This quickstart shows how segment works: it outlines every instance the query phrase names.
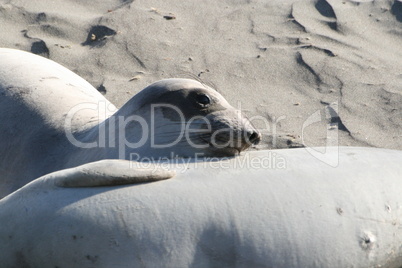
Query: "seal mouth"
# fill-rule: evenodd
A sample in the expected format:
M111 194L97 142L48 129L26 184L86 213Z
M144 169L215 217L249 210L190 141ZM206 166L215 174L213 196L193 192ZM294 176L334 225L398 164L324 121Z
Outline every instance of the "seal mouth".
M212 149L213 153L214 156L223 157L231 156L235 156L240 155L241 152L248 148L247 144L244 146L240 148L234 147L222 147L220 148L215 146L208 140L202 137L199 138L207 144L208 144L211 149Z

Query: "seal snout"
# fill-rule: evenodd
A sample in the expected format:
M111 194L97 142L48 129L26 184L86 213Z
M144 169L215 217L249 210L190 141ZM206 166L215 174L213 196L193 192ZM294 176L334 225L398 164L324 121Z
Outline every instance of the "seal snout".
M223 112L214 114L209 116L212 130L208 142L214 155L227 155L225 156L238 155L243 151L260 142L261 138L261 134L252 124L247 117L240 115L236 109L229 109Z
M252 130L250 130L245 133L247 133L246 136L249 142L250 143L254 145L258 144L261 140L261 133L258 131L254 129Z

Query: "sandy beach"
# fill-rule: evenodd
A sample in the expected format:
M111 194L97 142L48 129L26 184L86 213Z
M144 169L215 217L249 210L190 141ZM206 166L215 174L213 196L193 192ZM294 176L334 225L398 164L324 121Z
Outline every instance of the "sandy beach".
M84 78L119 107L143 88L155 81L172 77L195 78L214 87L235 107L241 108L264 134L260 148L278 148L325 145L368 146L402 150L402 2L398 0L378 1L303 0L299 1L259 1L247 0L217 1L107 0L86 1L70 0L60 1L0 0L0 47L14 48L33 52L58 62Z

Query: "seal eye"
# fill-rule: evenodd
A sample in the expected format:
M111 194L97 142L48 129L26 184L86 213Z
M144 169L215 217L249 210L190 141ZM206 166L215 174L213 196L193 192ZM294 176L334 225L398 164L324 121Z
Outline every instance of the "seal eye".
M201 94L196 96L196 101L203 106L204 106L204 107L209 105L211 101L209 97L208 96L204 94Z

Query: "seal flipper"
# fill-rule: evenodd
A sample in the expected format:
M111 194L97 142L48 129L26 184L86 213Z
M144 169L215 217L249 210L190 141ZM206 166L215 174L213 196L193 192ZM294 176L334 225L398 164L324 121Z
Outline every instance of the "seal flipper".
M177 173L161 168L156 165L147 163L145 168L140 166L141 163L124 160L103 160L86 164L73 168L57 172L47 178L53 180L55 185L59 187L68 187L66 188L83 187L112 186L150 182L172 178Z

